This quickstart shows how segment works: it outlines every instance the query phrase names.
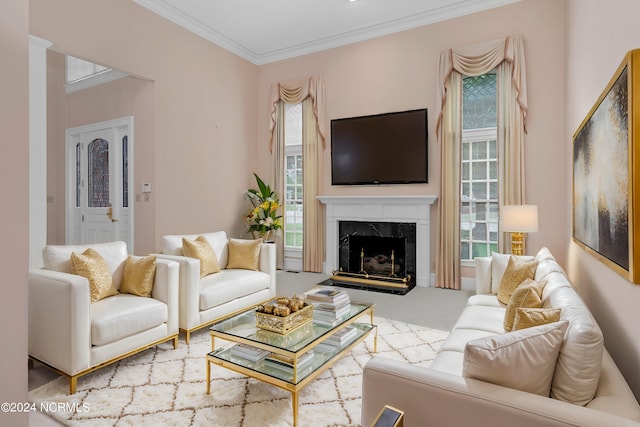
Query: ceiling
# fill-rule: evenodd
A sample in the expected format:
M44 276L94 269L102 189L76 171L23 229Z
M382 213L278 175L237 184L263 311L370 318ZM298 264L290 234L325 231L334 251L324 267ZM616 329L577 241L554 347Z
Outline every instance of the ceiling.
M138 4L253 63L259 65L340 46L421 26L430 24L516 2L521 0L286 0L132 0Z

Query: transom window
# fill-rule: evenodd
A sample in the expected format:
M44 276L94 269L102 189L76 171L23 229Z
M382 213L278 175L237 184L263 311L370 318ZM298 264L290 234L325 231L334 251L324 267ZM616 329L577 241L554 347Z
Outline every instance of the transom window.
M497 106L496 73L490 73L479 76L463 78L463 121L461 167L461 207L460 228L461 261L470 261L479 256L487 256L498 249L498 168L497 137Z

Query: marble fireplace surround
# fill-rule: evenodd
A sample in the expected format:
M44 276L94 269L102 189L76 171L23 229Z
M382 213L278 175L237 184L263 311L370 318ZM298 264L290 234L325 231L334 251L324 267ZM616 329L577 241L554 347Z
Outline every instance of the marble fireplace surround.
M326 255L324 269L325 274L331 275L339 267L339 221L360 221L383 222L416 223L416 286L430 286L430 206L437 201L437 196L319 196L316 198L326 205Z

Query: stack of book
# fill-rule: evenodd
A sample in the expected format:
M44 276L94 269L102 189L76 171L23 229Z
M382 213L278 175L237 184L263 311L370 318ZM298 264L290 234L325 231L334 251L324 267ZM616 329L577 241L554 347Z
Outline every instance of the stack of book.
M313 314L314 322L330 326L334 326L345 317L349 315L350 311L350 297L345 291L323 288L309 292L306 296L307 302L314 304L314 310Z
M257 362L263 359L271 353L270 351L262 349L250 345L239 343L234 345L231 349L231 354L237 357L243 358L249 360L253 362Z
M270 353L264 360L264 365L267 366L278 369L287 373L292 373L294 365L294 359L289 357L274 353ZM298 357L297 362L297 370L299 371L310 365L313 359L314 355L313 350L310 350Z
M329 338L315 347L319 351L326 353L333 353L337 350L341 349L348 344L354 339L357 334L357 329L350 326L332 334Z

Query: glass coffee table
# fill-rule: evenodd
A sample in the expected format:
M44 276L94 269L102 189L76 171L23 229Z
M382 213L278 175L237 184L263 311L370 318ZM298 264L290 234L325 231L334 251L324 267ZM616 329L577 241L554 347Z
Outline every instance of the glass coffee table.
M298 394L308 384L328 369L344 355L361 342L375 329L374 344L374 352L377 352L377 328L373 323L374 304L351 302L350 311L331 324L320 323L314 320L285 334L281 334L256 327L256 305L214 324L210 328L212 351L207 354L206 372L207 394L210 393L212 363L291 392L292 396L293 426L297 426L298 412ZM248 356L239 356L239 350L246 345L256 352L263 350L270 355L253 362ZM215 338L223 339L233 344L215 349ZM355 321L368 314L370 323L359 323ZM261 357L254 354L254 359Z

